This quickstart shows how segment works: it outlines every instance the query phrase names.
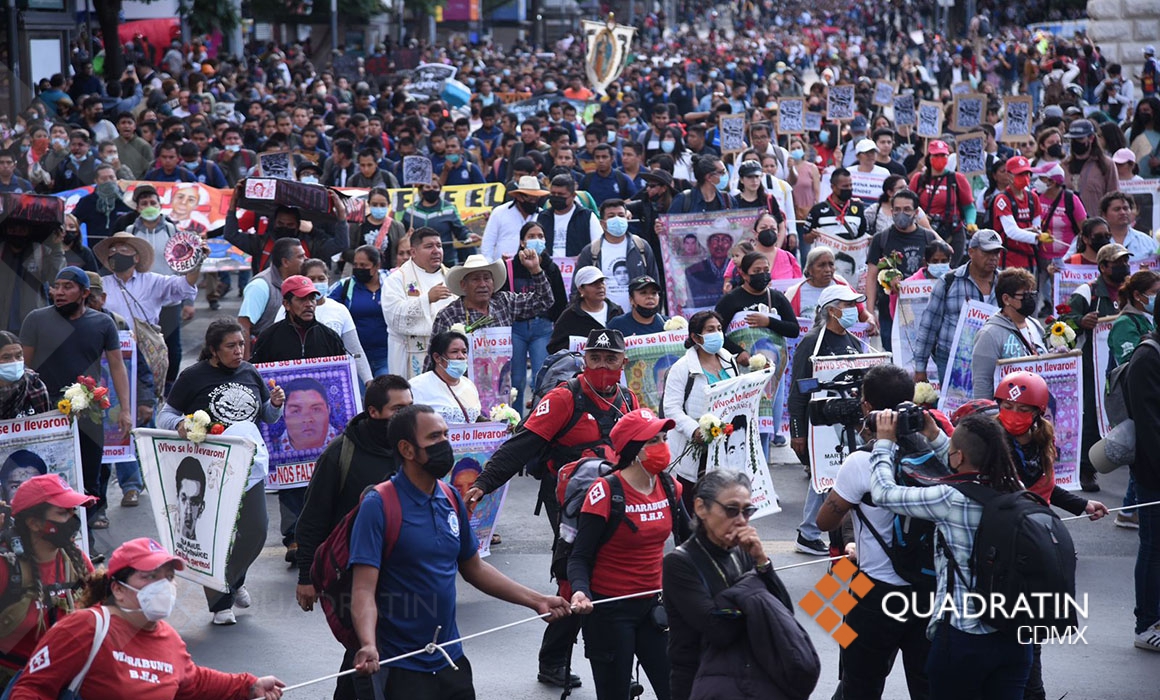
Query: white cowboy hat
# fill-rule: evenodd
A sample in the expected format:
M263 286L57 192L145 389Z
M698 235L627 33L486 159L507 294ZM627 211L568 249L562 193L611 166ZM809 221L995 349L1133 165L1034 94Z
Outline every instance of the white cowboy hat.
M103 266L110 269L109 262L109 249L116 244L123 244L131 246L136 252L138 260L136 266L137 271L143 273L151 269L154 261L155 253L151 244L127 231L121 231L114 234L97 243L93 250L94 255Z
M517 192L534 196L541 197L549 195L549 192L542 189L538 180L535 176L522 176L515 182L516 186L512 193Z
M498 260L489 264L484 256L479 254L469 255L464 263L451 269L446 275L446 285L454 294L462 295L461 282L465 276L474 272L483 271L490 271L493 281L493 291L497 291L507 282L506 267L502 260Z

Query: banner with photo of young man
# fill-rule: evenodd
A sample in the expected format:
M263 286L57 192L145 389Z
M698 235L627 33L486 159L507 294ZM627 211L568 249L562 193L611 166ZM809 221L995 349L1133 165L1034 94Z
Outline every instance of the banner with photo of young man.
M467 424L448 424L449 438L455 458L452 470L446 479L459 493L466 500L466 493L482 472L483 467L495 452L511 435L507 423L494 422ZM497 522L505 500L509 484L505 483L502 487L482 497L469 512L470 526L478 541L478 552L481 557L487 557L490 553L491 537L496 531Z
M730 261L730 249L751 233L757 210L751 209L701 214L671 214L660 217L661 226L660 241L663 265L666 271L666 292L671 315L689 317L698 311L713 309L723 294L725 270Z
M225 593L230 588L226 578L226 564L234 538L236 522L258 445L246 438L229 435L212 435L199 444L182 438L176 432L151 429L137 429L133 435L160 543L187 565L177 575L197 584Z
M128 410L134 425L137 425L138 387L137 375L138 369L138 358L136 342L131 331L118 331L122 356L129 380L129 404L127 408L121 405L111 379L107 358L103 354L100 361L101 370L98 385L109 389L110 407L105 413L103 422L105 438L102 463L114 463L134 460L134 449L131 435L121 436L118 424L119 415L122 410Z
M779 379L783 377L788 367L787 343L785 338L769 329L760 327L751 327L745 318L754 310L745 310L737 313L733 319L728 321L725 337L741 346L751 357L761 354L766 360L768 367L772 368L775 381L769 382L759 405L758 418L759 433L771 434L775 433L773 402L774 396L780 385ZM768 315L777 315L777 310L760 303L756 312Z
M621 383L636 395L641 406L660 413L667 372L687 351L684 345L688 333L686 329L625 337L626 366L622 375ZM569 348L571 352L582 353L586 347L587 337L570 336Z
M1069 490L1080 489L1079 468L1082 432L1083 384L1082 351L1076 350L1072 352L999 360L996 369L996 384L1004 377L1014 372L1025 371L1039 375L1046 381L1049 393L1048 408L1043 417L1052 424L1055 432L1055 445L1058 451L1054 467L1056 485Z
M832 488L843 461L853 450L852 446L844 445L844 425L815 425L810 421L808 442L811 488L817 493L823 493ZM867 369L882 364L891 362L891 353L871 353L873 354L816 357L813 361L812 377L821 382L830 382L849 369ZM837 393L820 391L811 396L811 400L827 396L836 397Z
M81 465L79 433L75 420L56 411L46 413L0 422L0 501L10 504L17 488L30 478L51 473L57 474L72 490L85 493ZM88 555L89 549L87 518L82 516L77 545Z
M481 328L473 331L468 337L468 377L476 387L481 402L481 415L488 416L492 408L501 404L511 404L512 370L513 349L511 326Z
M968 300L961 310L950 350L948 363L940 391L940 398L938 409L947 415L971 399L973 394L972 373L972 355L976 336L988 319L999 311L998 307L975 300Z
M1108 381L1107 372L1114 368L1113 351L1108 344L1112 327L1118 316L1110 316L1098 319L1096 327L1092 331L1092 347L1094 387L1094 397L1097 413L1098 429L1101 437L1106 436L1111 428L1107 414L1106 403L1106 394Z
M917 335L920 322L936 285L945 284L942 279L934 280L916 280L900 281L896 308L893 320L892 341L893 363L910 371L914 370L914 352L917 345ZM937 392L940 387L937 368L932 359L928 359L926 370L929 382Z
M266 486L270 491L307 486L316 461L326 447L362 409L362 395L353 358L348 356L274 362L254 365L267 384L272 381L282 388L286 396L282 417L273 424L261 423L259 427L269 452L269 469Z
M751 503L758 508L753 519L777 513L781 510L766 458L762 453L759 435L753 423L766 388L776 377L772 367L718 382L707 389L708 412L732 428L729 434L715 439L709 444L706 464L708 469L728 469L745 473L751 478Z

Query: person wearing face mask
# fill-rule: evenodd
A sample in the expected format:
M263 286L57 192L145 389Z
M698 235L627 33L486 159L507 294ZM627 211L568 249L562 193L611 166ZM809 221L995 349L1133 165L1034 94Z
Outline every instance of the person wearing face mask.
M96 186L95 191L80 198L72 212L78 222L84 225L89 247L95 246L102 240L116 231L126 229L114 227L122 217L132 214L134 210L122 199L122 193L117 183L116 171L109 164L102 164L96 168Z
M599 218L591 211L577 204L576 199L577 183L571 176L561 174L553 177L548 193L549 210L539 212L535 220L543 229L546 249L549 255L574 257L580 254L584 247L604 234ZM502 228L498 225L492 232L497 236L491 248L508 259L515 253L510 252L510 233L505 230L507 226L514 224L517 218L509 215ZM491 260L487 242L489 238L485 231L484 254ZM490 219L487 228L492 229ZM498 208L492 217L499 213Z
M352 319L373 376L380 376L388 373L389 356L387 319L382 306L382 290L389 274L382 269L382 254L379 249L368 244L355 249L352 260L352 275L338 282L328 291L319 291L347 309Z
M853 186L850 172L844 168L837 168L830 175L831 192L826 199L814 205L809 212L804 227L807 232L804 236L804 242L813 245L821 233L850 241L855 241L870 235L864 204L853 197Z
M1021 268L1006 268L997 276L994 287L994 296L1000 311L988 319L976 337L971 359L972 379L972 398L990 398L994 396L995 371L997 360L1046 354L1043 326L1034 316L1039 304L1035 278L1028 270Z
M197 296L197 283L200 277L200 264L183 275L162 275L151 271L153 264L153 248L145 241L123 230L101 241L95 248L94 253L101 265L113 273L101 277L107 297L105 304L107 309L124 317L155 325L159 323L162 308L193 299ZM207 256L209 249L203 249Z
M406 237L406 229L402 222L392 217L389 192L383 188L374 188L368 193L366 201L367 206L365 218L357 235L352 237L351 244L357 246L370 245L379 250L385 259L393 260L400 241ZM344 263L352 261L354 250L349 250L343 253Z
M1069 140L1071 145L1069 154L1062 164L1068 176L1067 188L1078 193L1087 211L1091 212L1098 211L1101 200L1106 195L1119 190L1119 179L1115 165L1100 145L1094 125L1089 119L1077 119L1071 123L1065 136Z
M243 142L243 132L238 126L230 124L221 134L222 147L215 158L217 164L225 176L230 188L235 187L239 181L252 174L258 166L259 161L256 153L244 147ZM301 166L298 175L300 181L304 181ZM315 179L321 175L321 170L316 170L314 175Z
M501 487L527 465L540 476L539 502L544 506L554 539L559 533L556 473L561 467L583 457L597 457L610 461L617 459L610 436L614 426L629 412L640 407L637 397L619 384L626 363L624 338L618 330L597 328L587 334L583 371L574 378L549 391L540 401L520 430L497 449L466 496L467 505L472 508L483 496ZM580 677L566 672L580 625L578 619L571 619L547 626L539 654L539 682L559 687L580 687ZM588 273L580 269L581 286L585 288ZM596 275L600 273L594 268L586 268Z
M727 210L735 207L734 199L728 192L729 181L726 167L717 156L707 155L694 159L692 171L695 179L695 186L685 190L675 196L669 209L669 213L700 213Z
M477 388L467 376L468 365L467 352L467 336L455 331L446 331L433 334L428 350L428 365L432 368L410 381L415 403L427 405L434 409L448 424L461 424L475 422L481 417L482 407Z
M672 458L665 434L675 426L675 420L659 418L650 409L637 409L626 414L611 431L612 446L619 457L612 472L595 480L589 488L578 518L578 528L567 566L568 580L573 591L571 602L577 613L587 615L583 625L585 653L591 664L598 700L611 700L629 696L632 661L637 658L658 698L669 698L669 666L666 629L653 617L662 605L657 594L610 602L594 608L593 601L642 593L660 588L665 545L672 536L678 545L690 536L689 518L681 502L682 486L666 471ZM625 513L616 519L611 503L623 496Z
M1064 257L1072 243L1080 234L1080 225L1088 216L1087 211L1078 195L1064 186L1065 176L1063 169L1059 164L1053 164L1044 169L1040 169L1031 184L1038 198L1044 231L1051 234L1053 241L1040 244L1039 251L1042 258L1047 261Z
M607 298L623 309L631 307L627 282L616 282L615 269L621 265L627 265L627 279L631 280L643 276L657 279L657 264L651 248L644 239L628 232L627 208L625 202L619 199L608 199L601 205L600 216L604 229L603 236L583 248L576 260L577 268L593 266L601 270L607 280L615 281L607 287Z
M630 281L629 288L631 310L608 321L607 328L619 330L625 337L663 332L666 319L662 313L660 303L661 299L659 283L653 277L643 276Z
M885 232L874 235L867 253L867 280L874 281L866 285L867 305L879 326L884 349L890 352L893 321L892 302L897 299L899 281L918 272L923 264L923 253L929 245L939 239L933 230L919 227L917 221L919 196L908 190L901 190L891 197L891 208L893 223ZM884 290L878 282L879 264L882 260L896 255L900 260L897 266L901 274L890 282L888 290Z
M150 538L138 538L124 543L113 552L108 568L90 574L78 602L89 610L69 616L48 632L35 652L51 662L21 676L10 689L13 700L58 697L80 673L83 680L77 693L93 700L105 700L140 693L143 680L126 676L124 659L149 659L155 669L151 672L148 696L160 700L177 699L193 691L211 697L235 700L279 700L285 683L272 676L259 678L249 673L231 674L195 665L177 631L165 621L173 612L177 598L175 571L185 568L183 562ZM95 642L96 654L87 667Z
M66 214L62 242L62 248L64 252L66 264L79 267L87 272L96 272L98 268L98 263L91 249L83 244L82 245L78 221L73 214Z
M1031 191L1031 163L1023 156L1014 156L1007 161L1006 168L1012 179L1011 186L995 197L991 203L991 220L996 231L1001 234L1007 253L1005 266L1022 268L1035 272L1038 268L1038 261L1040 257L1040 245L1052 242L1050 234L1041 230L1042 223L1040 199Z
M19 417L48 412L53 408L47 389L37 373L25 365L23 347L18 336L7 331L0 331L0 420L11 420Z
M965 254L967 234L975 231L976 213L971 185L965 176L949 169L950 148L945 141L937 140L929 142L924 168L910 179L909 189L919 195L919 206L928 216L935 231L944 240L951 244L955 252L954 261L961 260Z
M449 266L454 265L476 252L475 246L480 245L482 239L479 235L470 231L462 222L456 205L442 196L442 183L438 176L433 178L431 183L420 187L420 197L409 205L399 214L398 218L408 232L425 227L439 231L443 245L443 259Z
M39 456L27 450L17 450L6 461L27 469L34 469L40 474L27 480L16 489L10 503L15 535L23 543L24 549L12 559L0 557L0 599L15 608L7 611L0 629L0 647L5 652L0 661L0 685L5 685L27 662L49 628L78 608L73 592L93 570L93 566L75 542L81 526L77 508L94 504L97 499L74 491L56 474L46 474L47 466Z
M432 642L431 631L438 628L437 642L445 643L460 636L456 621L456 574L478 589L498 599L531 608L552 622L570 615L569 602L557 596L546 596L514 582L480 559L467 508L453 487L442 481L455 464L446 422L431 406L416 404L399 409L388 426L388 441L402 460L402 468L389 481L378 485L361 500L351 531L350 564L353 573L351 611L359 645L352 664L363 676L379 672L381 657L394 657ZM390 663L384 689L385 697L474 697L471 665L459 643L443 646L445 654L423 655ZM390 554L385 557L386 508L398 509L402 526ZM402 610L395 601L403 598L430 602L416 610Z
M538 220L545 230L556 230L555 225L559 222L561 231L580 227L590 214L574 205L575 181L569 176L556 176L552 190L544 190L534 175L522 175L515 183L515 188L509 188L510 200L496 207L490 214L483 234L480 252L488 262L514 257L519 249L518 233L525 224ZM542 212L542 200L550 195L557 198L551 212ZM579 248L591 238L585 237L572 254L578 254ZM544 217L554 215L558 217L549 224ZM551 244L548 252L553 255ZM560 239L563 243L565 236L561 235Z

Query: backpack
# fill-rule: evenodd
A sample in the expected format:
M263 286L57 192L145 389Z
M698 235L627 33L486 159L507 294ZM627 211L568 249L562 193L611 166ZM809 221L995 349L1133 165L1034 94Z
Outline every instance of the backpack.
M945 542L938 540L952 571L948 579L948 594L952 593L956 575L973 593L983 596L987 603L979 616L981 621L1001 631L1012 633L1024 626L1049 627L1059 632L1078 626L1076 606L1065 601L1075 595L1076 552L1069 531L1048 503L1033 492L1000 493L985 485L976 483L957 483L950 486L965 496L983 505L983 514L975 534L971 560L974 577L973 585L967 583L962 570ZM1001 596L1003 606L990 604Z
M553 545L552 574L557 580L567 581L567 563L572 551L578 528L581 511L590 488L597 479L604 478L609 487L610 513L600 540L600 546L613 537L621 522L625 523L633 533L639 529L632 521L626 518L626 507L623 487L612 463L599 458L589 457L572 462L560 468L557 475L556 498L559 505L559 535ZM680 525L684 512L677 500L675 484L671 475L662 471L658 477L662 483L673 519L673 537L679 537Z
M573 378L583 371L584 365L583 353L573 352L565 348L547 357L542 364L533 381L532 405L536 406L547 393L561 384Z
M1104 406L1110 428L1114 427L1131 418L1128 406L1128 389L1127 385L1128 369L1131 363L1131 357L1128 362L1124 362L1113 369L1108 373ZM1137 347L1147 344L1160 354L1160 343L1151 338L1144 338Z
M357 650L360 646L352 618L352 575L349 569L351 535L359 509L356 505L316 550L310 572L311 582L319 594L318 599L332 633L337 640L350 650ZM402 524L402 514L398 493L392 481L386 481L372 487L382 498L385 523L382 559L384 563L390 558L399 536ZM436 481L446 497L460 510L458 499L450 485L440 479Z

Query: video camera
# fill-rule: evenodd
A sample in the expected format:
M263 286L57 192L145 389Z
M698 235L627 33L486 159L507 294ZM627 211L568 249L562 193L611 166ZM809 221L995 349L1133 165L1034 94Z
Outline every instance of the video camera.
M861 427L864 418L861 406L861 386L866 369L856 368L845 371L830 381L823 382L811 377L798 380L798 391L803 394L810 394L822 391L838 392L839 396L816 397L811 399L808 409L808 421L814 425L840 425L851 428Z
M892 409L897 413L896 436L904 436L922 432L925 428L926 410L911 402L904 402ZM866 425L872 432L876 428L879 411L871 411L866 418Z

